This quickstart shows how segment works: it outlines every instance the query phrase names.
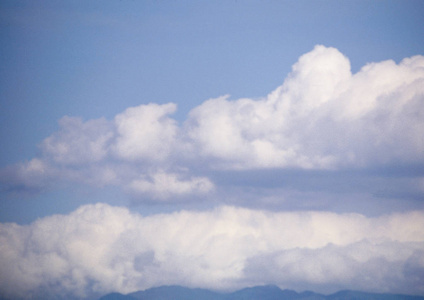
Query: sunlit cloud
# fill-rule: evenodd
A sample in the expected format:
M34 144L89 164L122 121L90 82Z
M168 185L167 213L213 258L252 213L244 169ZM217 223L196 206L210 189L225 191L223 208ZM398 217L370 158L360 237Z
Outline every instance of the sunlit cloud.
M268 95L259 99L244 99L231 100L228 95L208 100L191 110L186 120L180 124L171 117L177 108L176 104L151 104L128 108L112 120L98 119L84 121L80 118L64 116L59 122L59 130L40 143L41 154L32 160L2 170L2 178L7 189L23 189L33 187L48 187L52 181L75 182L105 186L116 186L132 194L145 195L154 199L171 199L177 195L206 194L213 190L216 185L210 174L214 171L255 170L273 169L280 170L333 170L385 168L424 164L424 143L422 137L424 133L424 57L416 56L404 59L398 65L393 60L366 64L359 72L352 74L349 59L336 49L318 45L312 51L301 56L283 83Z
M143 217L124 208L100 204L83 206L68 215L56 215L40 219L28 225L0 224L0 291L13 298L33 295L86 297L114 291L126 293L155 286L173 284L222 290L235 289L249 285L273 283L283 288L294 288L301 290L311 288L319 292L334 292L340 287L373 291L420 294L424 292L422 285L424 270L424 213L420 211L370 218L357 214L338 214L326 212L285 212L277 213L225 206L204 212L185 211Z

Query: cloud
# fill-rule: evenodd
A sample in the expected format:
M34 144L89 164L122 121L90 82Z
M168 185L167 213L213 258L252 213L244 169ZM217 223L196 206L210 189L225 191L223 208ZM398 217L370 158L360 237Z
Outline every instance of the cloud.
M40 146L41 154L32 160L2 170L2 180L6 185L5 190L39 187L47 187L57 180L86 183L97 185L115 185L133 194L148 194L157 199L172 198L179 195L210 193L215 185L211 176L214 171L255 170L338 170L392 168L414 166L424 166L424 89L424 56L416 56L402 60L399 64L389 61L368 64L355 74L351 73L349 60L335 48L316 46L312 51L301 56L283 83L264 98L230 100L229 95L208 100L191 110L187 119L180 125L170 116L176 111L176 104L151 104L128 108L112 120L100 119L84 121L74 117L63 117L59 122L60 129L42 142ZM162 187L166 181L166 192Z
M336 49L316 46L312 52L302 55L283 84L265 98L257 100L243 99L230 101L227 96L209 100L191 111L188 121L188 133L202 155L217 158L221 168L238 169L265 168L338 169L348 167L365 167L390 164L395 161L403 163L422 162L424 145L421 137L423 133L424 100L424 57L420 56L405 59L398 65L391 61L368 64L355 74L351 73L349 60Z
M61 165L79 165L104 160L108 154L108 145L113 136L113 132L110 123L105 119L90 120L84 123L81 118L71 117L66 116L59 120L60 130L44 140L40 146L43 154L56 164Z
M178 129L175 121L166 116L176 111L176 105L172 103L162 105L152 104L129 108L123 113L116 116L114 121L118 134L114 149L119 157L128 160L146 159L161 160L165 159L172 151Z
M129 191L136 194L151 194L151 197L158 199L169 199L171 196L176 197L186 196L192 194L202 194L210 192L214 189L214 185L208 178L202 177L196 177L182 180L178 174L167 173L159 171L160 172L147 176L143 175L133 180L128 186Z
M421 261L423 257L423 243L407 243L391 242L375 243L366 240L346 246L336 246L331 244L319 249L295 249L285 250L266 256L257 256L248 260L245 273L253 277L252 274L261 273L263 282L275 282L281 285L295 288L301 290L307 289L318 290L328 293L338 290L349 288L378 292L390 292L394 291L405 294L412 293L420 294L422 289L421 285L424 265ZM410 261L417 263L416 270L410 265ZM258 279L252 277L252 282Z
M68 215L57 215L40 219L31 224L23 226L10 223L0 224L0 293L15 298L45 296L87 297L114 291L125 293L164 284L175 284L216 289L235 289L247 285L274 283L283 288L310 289L323 292L332 292L340 288L403 293L424 294L422 285L424 266L424 212L418 211L370 218L357 214L338 214L326 212L293 212L275 213L226 206L203 212L184 211L144 217L130 212L126 208L114 207L104 204L83 206Z
M196 176L188 176L180 169L173 169L170 156L175 155L174 150L178 151L178 145L176 141L178 128L175 121L167 116L176 110L176 104L169 103L164 105L150 104L129 108L115 117L113 121L109 121L103 118L99 119L84 121L80 118L66 116L59 120L60 129L40 143L41 156L25 162L3 169L0 174L6 190L38 191L49 187L55 181L74 182L100 186L110 185L119 187L138 195L150 195L154 198L160 199L185 194L201 194L213 190L213 183L207 178Z

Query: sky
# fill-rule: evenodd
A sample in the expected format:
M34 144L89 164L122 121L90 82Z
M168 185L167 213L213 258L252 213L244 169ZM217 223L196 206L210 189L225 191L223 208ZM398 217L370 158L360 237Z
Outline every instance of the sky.
M170 284L229 291L248 286L271 284L298 291L311 290L328 294L343 289L424 295L424 3L420 1L271 1L149 1L116 0L96 1L2 1L0 5L0 141L0 296L12 299L92 299L112 291L124 293Z

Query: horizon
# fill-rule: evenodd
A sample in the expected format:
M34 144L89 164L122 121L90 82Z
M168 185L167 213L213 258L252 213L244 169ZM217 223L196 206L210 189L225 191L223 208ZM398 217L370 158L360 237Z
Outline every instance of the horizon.
M330 293L322 293L316 292L312 290L304 290L300 291L287 288L282 289L278 285L272 284L261 285L250 286L234 289L236 290L218 290L203 288L193 287L189 287L177 285L164 285L151 287L143 290L139 290L131 292L124 294L116 292L112 292L101 296L102 297L112 294L130 295L151 290L155 290L173 288L192 290L199 290L212 292L214 293L226 295L227 294L231 294L246 290L250 290L266 288L270 288L277 289L283 292L294 292L299 295L312 293L318 295L326 296L326 297L342 293L348 292L370 294L386 295L407 296L420 297L424 298L424 296L422 295L404 294L400 294L384 292L365 291L359 290L352 290L348 289L344 290L340 290Z

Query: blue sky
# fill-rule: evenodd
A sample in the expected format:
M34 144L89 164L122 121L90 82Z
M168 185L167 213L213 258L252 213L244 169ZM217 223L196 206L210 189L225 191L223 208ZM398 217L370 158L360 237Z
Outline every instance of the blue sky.
M33 270L32 256L18 251L10 236L20 243L44 243L49 239L48 228L58 222L69 222L63 237L50 240L51 249L36 250L42 263L38 283L16 271L15 279L0 287L1 293L15 297L35 293L67 293L75 286L74 296L84 298L114 289L123 292L169 283L226 290L247 285L273 283L285 288L314 289L326 292L344 288L424 294L422 286L412 278L422 278L424 233L420 227L423 221L424 177L424 96L423 85L424 6L423 1L115 1L3 1L0 5L0 104L2 150L0 158L0 216L2 239L23 265L19 270ZM130 269L128 280L116 281L123 269L107 269L99 263L90 272L73 263L72 251L85 253L83 230L108 250L94 249L126 265L148 260L146 270ZM204 232L204 248L215 246L230 250L234 242L249 246L246 236L263 241L262 248L213 253L196 249L191 239L197 232L181 234L180 240L171 235L173 226L190 231L193 220L216 226ZM287 268L286 262L295 256L304 257L305 263L285 277L268 270L262 279L242 273L251 270L262 272L272 264ZM127 233L123 229L111 237L100 234L82 221L88 219L99 228L116 228L98 216L105 212L119 229L126 217L132 219L129 226L145 228ZM187 269L183 279L172 275L184 266L185 256L163 254L177 248L211 264L205 269ZM113 241L126 240L133 234L150 242L130 245L128 261L118 259ZM308 254L322 258L320 269L331 269L325 280L308 266ZM347 269L357 270L340 279L339 271L327 258L339 254ZM301 221L279 232L268 233L266 214L276 227L291 219ZM272 240L291 231L303 237L306 227L315 243L287 237L274 244ZM170 241L162 245L156 241L149 230L164 221L163 234ZM398 223L405 234L354 225L362 222L385 227ZM402 266L403 278L385 278L378 270ZM373 283L358 276L373 261L366 271L380 279ZM215 236L223 223L230 227L222 233L221 245ZM0 251L1 260L12 261L6 249ZM210 283L202 279L203 271L213 275ZM408 248L402 254L389 256L402 246ZM34 241L23 232L39 232ZM359 247L363 256L349 257ZM20 224L14 230L8 222ZM398 284L390 287L390 280L397 280ZM52 288L59 278L63 284ZM334 234L332 227L342 228ZM54 258L43 253L56 253Z

